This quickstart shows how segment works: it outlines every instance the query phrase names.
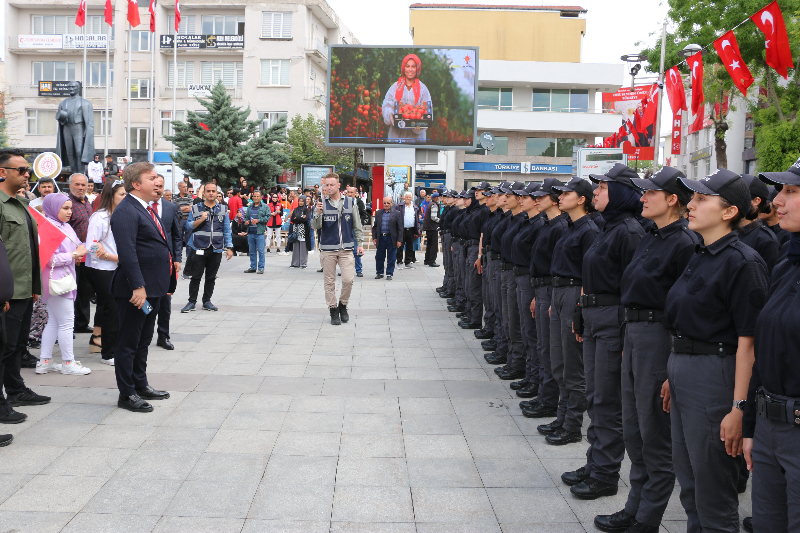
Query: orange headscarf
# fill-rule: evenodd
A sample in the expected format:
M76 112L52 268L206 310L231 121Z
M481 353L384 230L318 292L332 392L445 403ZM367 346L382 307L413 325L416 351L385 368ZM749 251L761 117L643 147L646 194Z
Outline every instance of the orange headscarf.
M421 71L421 62L417 55L413 54L408 54L403 60L401 66L401 76L398 81L397 84L395 96L396 101L401 101L403 94L405 83L404 69L409 59L413 59L417 67L417 75L412 85L412 89L414 94L414 104L417 105L420 97L420 91L421 93L419 78Z

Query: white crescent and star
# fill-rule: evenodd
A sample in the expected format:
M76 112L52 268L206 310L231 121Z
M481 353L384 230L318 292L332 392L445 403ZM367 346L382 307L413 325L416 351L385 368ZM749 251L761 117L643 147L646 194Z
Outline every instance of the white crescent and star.
M729 66L732 70L736 70L735 69L740 67L740 63L734 59L730 65Z
M696 69L699 65L700 64L699 61L695 61L692 67L692 77L695 78L696 78Z
M670 79L673 84L677 84L678 82L678 78L676 73L674 69L670 69L669 74Z
M721 49L724 50L726 46L732 46L729 40L726 39L722 41L721 45Z
M761 21L765 26L769 23L771 32L765 32L766 36L769 37L773 36L775 33L774 19L772 13L769 11L764 11L761 16ZM769 46L771 39L765 39L765 48L769 48Z

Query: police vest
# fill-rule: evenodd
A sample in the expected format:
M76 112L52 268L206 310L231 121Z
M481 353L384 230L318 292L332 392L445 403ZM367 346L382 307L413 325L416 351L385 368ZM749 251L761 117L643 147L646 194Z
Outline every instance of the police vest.
M320 251L327 251L352 250L355 246L355 239L353 227L352 212L354 203L352 197L343 197L342 216L327 197L323 203L322 224L320 236Z
M192 235L193 239L192 244L194 248L199 250L211 247L215 250L220 250L224 247L223 224L229 223L228 214L228 207L224 204L216 204L218 205L209 212L209 217L192 231ZM193 220L198 220L206 209L204 209L204 203L197 203L192 208L192 216Z

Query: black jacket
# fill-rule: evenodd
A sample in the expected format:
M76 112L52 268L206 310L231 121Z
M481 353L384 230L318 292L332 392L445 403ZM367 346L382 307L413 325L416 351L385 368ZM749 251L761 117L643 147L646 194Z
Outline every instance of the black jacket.
M403 220L400 212L395 209L391 209L388 214L389 218L389 226L392 242L396 243L402 241L403 227ZM374 222L372 226L372 239L375 240L380 241L382 223L383 217L387 215L386 211L382 209L375 212Z
M311 250L312 244L310 229L310 220L312 216L312 212L311 209L305 206L299 206L293 210L290 219L290 221L294 226L303 225L305 230L305 243L307 250ZM297 231L296 226L295 231Z

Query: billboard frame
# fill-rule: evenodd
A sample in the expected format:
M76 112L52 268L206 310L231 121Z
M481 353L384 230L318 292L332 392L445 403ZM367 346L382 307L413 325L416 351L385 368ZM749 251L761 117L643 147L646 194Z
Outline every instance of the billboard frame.
M629 160L628 155L624 153L623 148L596 148L582 147L577 149L576 172L578 178L588 179L589 172L585 173L582 172L584 163L586 163L585 156L593 153L622 155L622 160L617 162L627 165ZM602 174L606 172L601 169L595 172L590 172L593 174Z
M478 132L478 124L477 120L478 104L479 60L480 55L479 46L465 46L431 45L420 46L382 45L328 44L328 50L327 79L325 133L325 146L341 148L378 148L409 147L434 150L475 150L477 146ZM384 48L395 49L399 48L416 49L443 49L454 50L459 49L475 51L475 77L473 107L473 135L472 146L457 146L409 143L330 143L329 121L330 117L330 92L332 88L330 81L332 69L332 56L334 48Z
M325 169L330 171L327 173L335 173L335 165L324 165L306 164L302 164L301 167L299 180L297 179L295 180L300 182L301 186L301 190L305 190L309 186L313 187L317 182L309 183L306 174L306 169ZM320 179L320 188L322 188L321 177Z

